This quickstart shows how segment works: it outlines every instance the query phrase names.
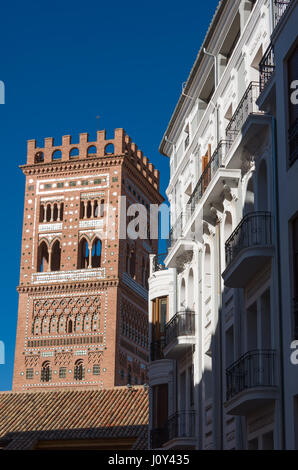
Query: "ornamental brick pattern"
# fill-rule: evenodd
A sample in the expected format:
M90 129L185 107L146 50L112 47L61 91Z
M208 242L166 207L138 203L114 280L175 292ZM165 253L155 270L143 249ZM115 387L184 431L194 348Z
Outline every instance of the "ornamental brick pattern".
M54 145L53 138L46 138L44 147L37 147L34 140L28 141L27 163L21 166L26 178L20 280L18 288L19 294L19 306L13 387L14 391L69 388L104 388L128 384L141 384L147 382L148 346L147 281L149 273L149 254L157 252L157 240L142 240L120 239L118 234L125 229L129 220L119 216L121 196L126 196L127 206L134 203L144 204L149 215L150 204L160 204L163 200L159 192L159 173L126 134L123 129L116 129L114 139L106 139L105 131L97 131L97 141L90 142L86 133L80 135L79 144L73 144L70 136L62 136L62 145Z

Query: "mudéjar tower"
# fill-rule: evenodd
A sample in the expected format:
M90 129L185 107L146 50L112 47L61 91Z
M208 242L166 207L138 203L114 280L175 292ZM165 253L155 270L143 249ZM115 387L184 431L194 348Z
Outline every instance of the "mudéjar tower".
M115 129L114 139L106 139L106 131L98 131L96 142L90 142L87 133L80 134L78 143L73 143L70 135L62 136L62 145L54 145L54 138L45 138L44 148L37 147L35 140L28 140L27 164L20 166L26 178L19 293L19 306L14 369L13 390L27 390L83 387L88 388L104 388L128 384L141 384L147 382L148 340L147 279L149 275L149 254L157 252L157 239L132 239L123 235L131 217L123 217L123 211L132 204L143 204L149 216L151 204L160 204L163 199L159 192L159 173L126 134L123 129Z

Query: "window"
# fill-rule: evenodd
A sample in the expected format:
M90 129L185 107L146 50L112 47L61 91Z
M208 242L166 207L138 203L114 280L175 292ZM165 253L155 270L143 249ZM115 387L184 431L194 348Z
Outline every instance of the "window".
M94 182L94 184L101 184L101 179L95 179Z
M84 379L85 374L85 370L84 368L82 359L78 359L75 363L74 374L74 379L79 381Z
M84 238L82 238L79 244L78 255L78 269L87 269L89 264L89 246L87 240Z
M33 368L28 368L30 369L26 369L26 379L32 379L33 377Z
M93 375L100 375L100 366L98 364L94 364L93 367Z
M57 184L57 188L63 188L64 187L64 183L62 182L58 182Z
M49 361L45 361L42 365L41 374L41 381L43 382L47 382L51 381L52 375L51 369L50 367L50 363Z
M59 378L66 378L66 367L60 367L59 370Z
M71 187L76 186L76 182L75 181L71 181L69 185L71 186L69 187L73 186Z

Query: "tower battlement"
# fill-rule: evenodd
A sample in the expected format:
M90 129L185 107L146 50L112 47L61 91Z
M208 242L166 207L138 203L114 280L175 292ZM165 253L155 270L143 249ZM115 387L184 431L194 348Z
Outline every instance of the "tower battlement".
M159 172L127 134L123 128L119 128L114 130L114 139L106 139L106 130L97 131L97 137L96 141L89 141L89 137L88 133L79 133L79 143L72 143L72 136L68 135L62 136L62 145L54 145L54 137L48 137L44 139L44 147L37 147L35 138L27 141L27 165L37 165L90 159L125 155L151 184L158 190L159 188Z

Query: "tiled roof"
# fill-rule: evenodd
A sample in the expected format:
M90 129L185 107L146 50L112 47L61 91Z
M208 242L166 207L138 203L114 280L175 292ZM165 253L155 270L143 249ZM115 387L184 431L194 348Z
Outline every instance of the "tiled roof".
M149 414L148 401L148 391L142 387L116 387L112 389L98 390L20 392L0 392L0 444L7 449L31 449L39 440L85 439L116 438L137 438L132 449L145 449L147 445L148 419Z

